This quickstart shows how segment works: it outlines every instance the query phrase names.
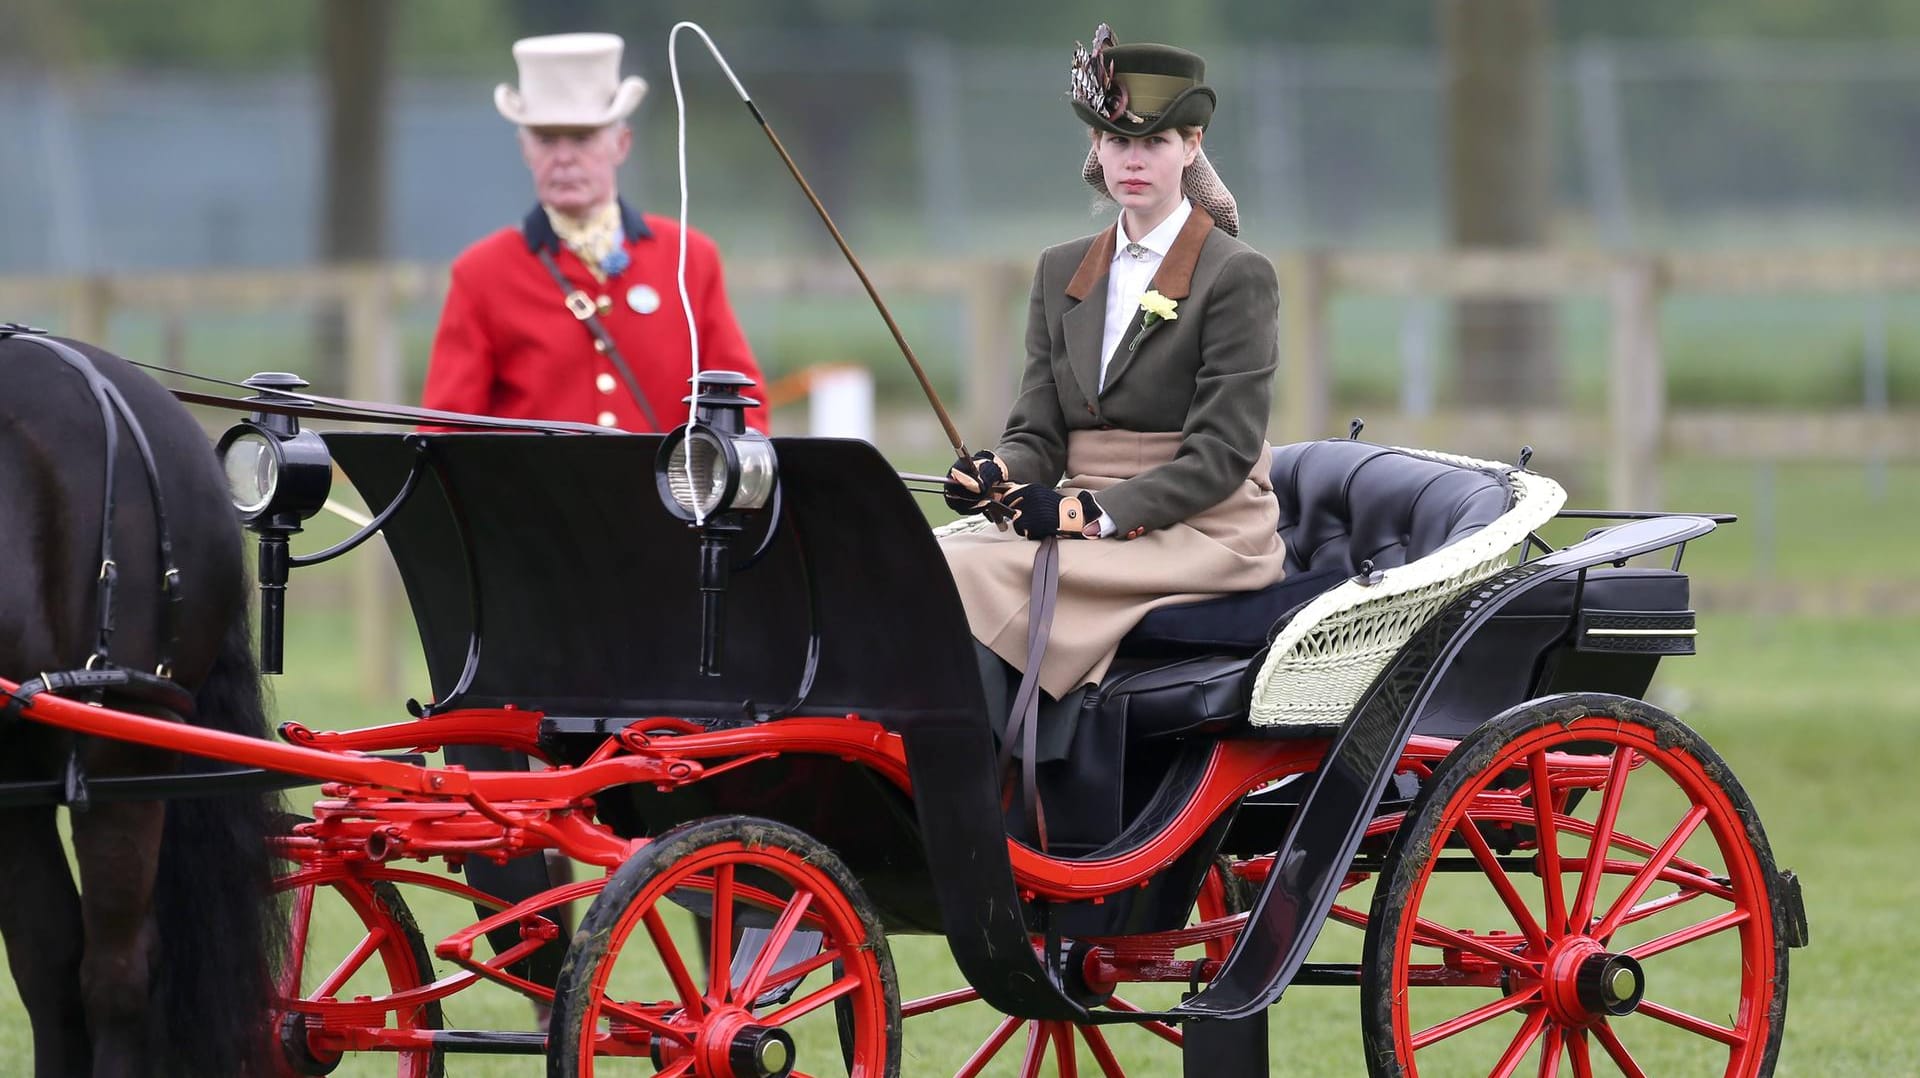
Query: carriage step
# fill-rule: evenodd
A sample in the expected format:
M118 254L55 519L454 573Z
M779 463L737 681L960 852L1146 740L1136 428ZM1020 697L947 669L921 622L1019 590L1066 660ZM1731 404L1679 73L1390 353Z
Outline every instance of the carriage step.
M544 1055L547 1050L547 1037L543 1033L481 1030L435 1030L430 1033L433 1046L450 1053L505 1055Z
M1263 1010L1247 1018L1234 1020L1189 1020L1183 1023L1182 1072L1184 1078L1264 1078L1268 1073L1269 1047L1268 1012Z

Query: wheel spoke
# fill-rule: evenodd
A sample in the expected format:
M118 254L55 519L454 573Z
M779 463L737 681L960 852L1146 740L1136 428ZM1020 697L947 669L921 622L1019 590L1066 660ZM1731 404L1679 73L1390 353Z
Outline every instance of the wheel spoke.
M1610 769L1602 802L1597 814L1594 833L1589 843L1589 851L1570 920L1573 926L1584 926L1590 919L1605 865L1605 853L1611 843L1625 787L1631 768L1635 750L1625 745L1616 748Z
M1566 909L1560 865L1556 816L1545 751L1536 751L1529 758L1537 842L1544 885L1545 913L1545 930L1549 939L1559 939L1566 931Z
M906 1002L902 1006L901 1011L902 1019L917 1017L970 1002L976 1001L980 998L977 989L966 988Z
M340 988L357 973L385 942L387 937L386 929L371 929L334 970L315 987L311 997L317 999L337 995Z
M1639 904L1622 916L1620 923L1622 927L1632 924L1679 906L1708 892L1690 890L1677 892L1656 900Z
M1529 1014L1491 1073L1491 1078L1508 1078L1515 1073L1526 1054L1539 1039L1546 1022L1546 1014L1544 1008Z
M1732 902L1737 900L1731 888L1720 884L1711 879L1672 865L1658 872L1655 882L1670 883L1690 897L1709 896ZM1603 871L1609 874L1632 877L1644 867L1644 862L1611 859L1604 862ZM1585 869L1590 865L1585 858L1570 862L1563 860L1563 869L1575 866Z
M1020 1074L1021 1078L1039 1078L1041 1065L1044 1061L1049 1037L1043 1023L1038 1021L1029 1022L1027 1044L1021 1065Z
M1175 1046L1184 1046L1184 1036L1180 1031L1162 1021L1143 1021L1137 1026ZM1141 1013L1141 1009L1118 996L1111 996L1108 1001L1108 1006L1113 1009L1133 1013Z
M1077 1078L1077 1059L1071 1024L1062 1021L1049 1023L1059 1078Z
M1441 926L1422 918L1416 919L1415 930L1427 934L1436 941L1435 946L1450 945L1527 974L1533 975L1538 973L1539 965L1518 954L1502 949L1475 937Z
M862 982L860 977L848 974L802 999L788 1004L764 1019L763 1023L770 1026L778 1026L794 1020L836 999L849 994L859 988Z
M1124 1071L1103 1034L1097 1026L1078 1026L1080 1033L1101 1069L1103 1078L1126 1078Z
M1568 1031L1566 1038L1568 1052L1575 1078L1593 1078L1592 1064L1585 1030L1575 1029Z
M301 984L311 922L316 885L306 885L295 892L289 916L290 932L286 962L282 969L280 981L281 994L288 999L301 998Z
M1561 1026L1553 1025L1547 1028L1541 1043L1541 1056L1538 1074L1540 1078L1557 1078L1562 1054L1563 1032Z
M733 863L722 863L715 868L710 930L708 992L717 1003L725 1003L729 998L731 986L732 939L735 869Z
M673 984L689 1014L697 1017L706 1014L706 1002L679 952L657 907L647 909L643 915L643 923L659 954Z
M767 986L784 985L802 978L819 969L843 958L845 953L838 948L824 950L807 959L788 967L783 968L770 974L761 988L762 993ZM743 998L749 1000L756 999L760 992L749 995L743 993Z
M791 938L795 928L811 903L813 896L810 891L797 891L786 905L774 927L765 941L740 993L741 1000L749 1005L761 994L773 965L785 943Z
M1023 1019L1008 1017L1002 1021L993 1034L972 1054L954 1078L977 1078L986 1065L996 1057L1022 1023Z
M1720 1026L1678 1010L1643 1000L1635 1013L1645 1015L1691 1033L1714 1040L1732 1047L1743 1046L1747 1038L1736 1030Z
M1536 1003L1539 996L1538 986L1495 1001L1419 1032L1412 1037L1410 1043L1413 1050L1417 1051L1515 1010ZM1536 1013L1544 1016L1544 1008Z
M1506 872L1499 863L1478 827L1469 814L1461 823L1457 830L1520 929L1532 946L1543 954L1548 946L1541 927L1518 893Z
M1590 934L1604 941L1617 930L1620 920L1643 895L1659 875L1672 861L1678 851L1706 817L1708 808L1696 804L1629 883L1626 889L1616 900L1606 915Z
M1626 1078L1647 1078L1646 1073L1642 1070L1608 1023L1602 1022L1592 1027L1593 1032L1606 1052Z
M1628 949L1625 953L1638 960L1644 959L1711 936L1730 928L1746 923L1751 917L1745 910L1733 910L1687 928L1674 931L1650 941Z
M684 1026L678 1026L654 1013L642 1009L647 1005L602 998L599 1005L608 1015L647 1030L653 1036L666 1038L689 1045L693 1043L694 1033Z

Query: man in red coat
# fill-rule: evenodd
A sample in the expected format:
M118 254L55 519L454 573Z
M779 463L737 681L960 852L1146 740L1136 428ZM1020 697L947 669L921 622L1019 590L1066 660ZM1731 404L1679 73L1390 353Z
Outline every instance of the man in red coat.
M688 229L685 289L693 315L691 328L677 278L679 227L675 220L640 213L617 196L616 173L631 149L632 134L624 121L646 93L643 79L618 77L623 41L612 34L566 34L520 40L514 47L521 85L496 88L496 108L519 127L519 143L539 200L518 228L503 228L468 248L453 262L450 288L434 343L422 402L429 408L507 417L581 422L639 432L670 430L685 421L696 329L701 369L732 369L765 384L725 296L720 256L710 239ZM614 345L609 351L584 320L595 316ZM748 424L766 430L765 410L748 411Z
M520 86L498 86L495 106L513 124L539 200L518 228L501 229L476 243L456 259L422 398L428 408L503 417L579 422L637 432L668 431L685 422L696 337L701 368L733 370L764 383L725 295L719 254L707 237L687 230L686 306L677 280L678 222L638 212L618 197L616 175L633 141L625 120L646 93L643 79L618 76L623 42L611 34L569 34L523 39L513 46ZM512 903L565 880L532 856L497 865L477 857L466 866L472 885ZM448 746L446 761L478 770L526 769L524 756L487 746ZM518 972L552 986L565 945L549 945L518 966ZM517 927L489 933L497 953L521 942ZM766 431L765 409L755 407L745 416L751 426ZM614 346L607 349L585 319L595 317Z

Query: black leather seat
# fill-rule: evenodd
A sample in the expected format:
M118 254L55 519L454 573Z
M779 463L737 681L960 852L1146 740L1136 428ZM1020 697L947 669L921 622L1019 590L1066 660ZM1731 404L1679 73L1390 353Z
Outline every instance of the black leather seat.
M1085 696L1066 759L1040 764L1040 785L1056 849L1098 850L1158 789L1169 762L1180 755L1167 742L1177 738L1233 734L1244 727L1251 685L1272 632L1309 600L1369 567L1376 571L1402 565L1482 528L1509 508L1508 486L1498 475L1360 442L1332 440L1279 447L1274 451L1272 477L1279 505L1279 531L1286 543L1286 578L1269 589L1155 610L1127 637L1104 679ZM1289 735L1317 736L1319 730L1288 731Z
M1156 609L1125 639L1113 669L1089 695L1081 720L1124 724L1129 741L1228 730L1244 721L1257 656L1277 629L1306 601L1369 567L1375 571L1401 566L1479 530L1510 508L1507 482L1491 471L1453 465L1358 441L1329 440L1278 447L1274 450L1272 480L1280 507L1279 531L1286 543L1287 578L1266 590Z

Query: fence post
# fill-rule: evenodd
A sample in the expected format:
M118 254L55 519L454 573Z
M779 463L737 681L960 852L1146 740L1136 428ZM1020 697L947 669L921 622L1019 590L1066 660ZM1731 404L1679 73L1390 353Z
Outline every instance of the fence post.
M345 286L347 396L359 400L394 401L399 395L398 359L389 284L385 268L368 265L335 275L334 281ZM394 626L395 608L403 591L383 542L375 554L372 543L350 559L357 659L363 693L370 700L391 700L401 689Z
M1612 330L1609 390L1608 500L1612 508L1656 511L1661 507L1663 492L1660 470L1665 414L1666 392L1659 328L1661 280L1660 266L1651 258L1638 257L1619 260L1611 274L1610 295Z
M971 449L991 448L996 443L1012 404L1025 357L1021 349L1023 338L1016 332L1012 316L1019 298L1025 295L1030 282L1023 266L1012 261L979 262L979 270L967 292L968 329L961 378L964 413L962 434Z
M1281 441L1300 441L1329 436L1328 419L1331 409L1330 361L1327 322L1328 295L1326 257L1320 252L1296 252L1277 259L1281 296L1282 366Z
M63 332L66 336L102 347L107 346L107 332L113 300L111 282L108 277L100 275L88 275L74 279L68 302L68 323Z

